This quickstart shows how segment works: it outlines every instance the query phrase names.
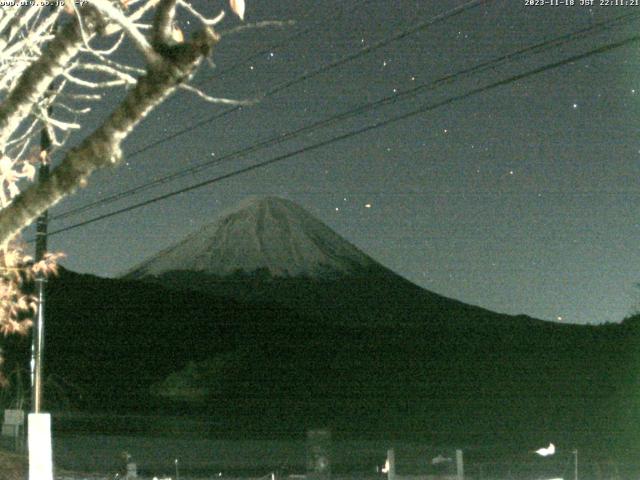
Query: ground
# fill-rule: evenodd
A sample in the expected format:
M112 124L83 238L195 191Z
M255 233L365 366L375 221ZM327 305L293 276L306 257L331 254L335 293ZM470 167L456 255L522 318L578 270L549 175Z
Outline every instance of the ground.
M23 480L27 478L27 459L25 457L11 453L4 452L0 452L0 473L1 471L3 480Z

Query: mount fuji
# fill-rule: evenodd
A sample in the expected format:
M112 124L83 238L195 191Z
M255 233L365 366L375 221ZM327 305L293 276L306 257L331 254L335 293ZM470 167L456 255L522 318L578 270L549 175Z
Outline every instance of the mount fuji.
M276 303L323 322L350 324L419 324L448 323L473 318L474 324L497 320L502 325L507 317L436 294L411 283L374 260L335 232L300 206L288 200L274 197L252 199L174 245L160 252L127 273L125 279L157 283L173 289L196 290L244 302ZM539 321L520 316L521 321Z
M275 197L266 197L245 201L239 208L151 258L127 274L128 278L137 278L162 275L168 272L182 270L205 273L222 277L238 274L254 275L259 272L278 278L301 277L327 279L346 275L353 276L366 276L373 270L382 270L381 266L298 205L288 200Z

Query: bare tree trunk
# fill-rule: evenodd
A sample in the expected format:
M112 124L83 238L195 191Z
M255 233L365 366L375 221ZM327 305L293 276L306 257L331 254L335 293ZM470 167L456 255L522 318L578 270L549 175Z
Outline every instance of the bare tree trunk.
M158 105L179 85L189 79L199 64L210 52L219 37L210 30L204 30L190 42L171 46L167 45L155 46L162 59L161 63L148 66L146 75L141 77L134 88L127 94L122 102L111 114L105 122L79 145L68 152L58 167L53 170L48 180L42 183L32 185L15 198L8 207L0 211L0 244L4 244L46 210L80 187L84 186L91 173L97 169L115 165L121 161L121 143L138 123L147 115L149 111ZM0 109L0 129L14 120L9 120L17 115L17 109L22 112L25 108L15 107L3 116Z

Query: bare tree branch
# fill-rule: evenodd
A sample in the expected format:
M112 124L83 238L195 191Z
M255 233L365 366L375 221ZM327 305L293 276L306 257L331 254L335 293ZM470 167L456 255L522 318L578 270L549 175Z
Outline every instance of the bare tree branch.
M154 45L166 45L172 43L172 39L173 27L175 15L175 11L177 0L162 0L156 10L153 26L153 41Z
M104 123L78 146L69 151L58 167L54 169L47 181L32 185L15 198L9 206L0 211L0 244L4 244L45 210L55 204L63 198L85 184L91 173L97 169L117 164L121 158L120 145L133 128L156 106L179 85L188 80L202 59L207 56L218 37L209 29L198 34L191 42L174 46L172 50L168 49L163 53L163 62L157 66L150 66L147 74L139 79L136 85Z
M33 295L21 293L24 281L37 275L55 272L57 256L48 254L31 266L18 239L18 233L44 211L86 183L92 172L121 162L121 143L142 119L178 87L183 86L207 101L228 103L233 101L211 97L186 84L221 36L209 29L223 18L224 12L214 18L202 14L185 0L89 0L81 9L73 2L66 3L70 8L51 9L11 7L0 10L0 333L27 332L30 325L29 317L38 309L37 300ZM59 164L46 179L34 185L35 163L48 163L52 149L37 146L38 135L44 129L49 135L51 147L62 148L70 138L71 131L80 127L79 117L91 111L83 102L102 99L94 90L120 86L130 87L119 104L95 131L65 153ZM175 21L177 6L204 25L205 30L186 43ZM136 60L114 60L112 55L126 46L135 46L145 60L143 69ZM233 11L242 19L244 11L244 0L228 0ZM112 35L116 38L108 45L96 43L97 37L105 38ZM23 182L29 186L20 192ZM0 385L4 378L0 367ZM152 24L148 19L154 12Z
M149 64L154 64L160 61L158 56L145 37L139 30L135 24L108 0L92 0L93 4L108 18L120 26L123 30L130 37L134 44L144 57Z
M49 44L41 56L23 72L17 84L9 93L7 97L0 106L0 152L3 151L7 141L31 111L33 107L45 93L53 79L63 71L67 64L78 52L83 40L81 26L79 21L71 21L65 25ZM98 30L104 23L102 17L92 8L86 8L82 10L86 12L83 19L84 29L92 33Z

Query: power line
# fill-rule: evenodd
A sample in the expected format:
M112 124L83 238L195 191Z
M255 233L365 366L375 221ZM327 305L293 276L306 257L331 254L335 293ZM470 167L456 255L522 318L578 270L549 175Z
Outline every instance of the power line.
M473 0L468 2L406 29L346 56L310 72L306 72L299 76L276 86L263 95L263 99L297 84L349 62L355 60L376 50L417 32L484 4L490 3L495 0ZM192 131L236 111L240 110L242 106L235 106L198 122L162 138L152 142L128 154L126 158L132 158L144 152ZM104 201L111 202L121 198L120 193L99 200L84 207L80 207L68 212L64 212L53 218L62 218L96 206ZM162 183L166 181L161 179L155 182Z
M318 27L322 25L323 21L317 21L295 32L284 40L280 42L267 47L247 56L228 67L215 72L214 74L193 83L199 87L213 80L239 69L241 67L247 63L260 57L270 53L274 50L290 45L293 41L308 34ZM352 7L350 11L356 10L360 7L359 3L363 3L364 0L359 0L350 3ZM314 16L312 13L307 13L304 17L305 20ZM342 11L343 17L346 12Z
M582 60L591 56L608 52L640 41L640 34L626 39L596 48L585 53L578 54L556 62L532 69L520 74L509 77L469 91L465 93L392 117L359 129L339 135L327 140L310 145L256 164L191 185L106 214L100 215L88 220L50 232L49 236L64 232L143 207L166 199L187 192L251 171L286 160L297 155L319 149L330 144L342 141L361 134L385 127L389 125L439 108L520 80Z
M191 167L179 170L158 179L137 186L122 192L102 198L90 203L64 212L53 217L53 219L61 219L87 211L139 193L159 185L190 175L232 159L245 156L260 149L280 144L294 137L331 125L340 121L416 95L421 92L431 90L460 79L488 71L526 55L540 53L549 49L558 47L580 38L636 20L640 17L640 12L621 16L614 19L596 24L507 54L452 74L447 75L428 83L421 84L415 87L354 108L347 111L313 123L283 134L276 135L250 146L239 149L216 159L206 161Z
M280 84L263 94L261 98L267 98L295 85L357 59L426 28L454 17L467 11L495 0L473 0L454 8L416 25L408 29L403 30L388 38L382 40L328 64L322 66L310 72L306 72L293 79ZM236 106L197 122L192 125L160 139L152 142L128 154L129 159L166 142L207 124L236 111L240 110L243 106Z
M232 65L207 77L195 82L198 87L202 85L238 69L245 64L282 47L289 46L295 40L311 32L318 27L323 26L324 20L316 21L294 33L281 42L274 44L246 57ZM361 4L366 0L357 0L350 2L351 8L347 11L342 10L341 14L343 17L350 13L362 8ZM304 17L305 20L316 15L309 11Z

